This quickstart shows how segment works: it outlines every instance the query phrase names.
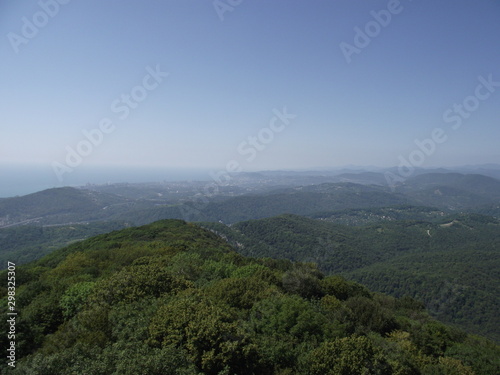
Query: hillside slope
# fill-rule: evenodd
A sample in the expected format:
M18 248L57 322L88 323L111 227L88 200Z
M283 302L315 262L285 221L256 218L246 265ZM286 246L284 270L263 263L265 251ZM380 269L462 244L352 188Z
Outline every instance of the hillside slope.
M169 220L101 235L56 251L37 262L16 269L16 288L15 367L1 366L0 373L49 375L84 374L128 375L143 374L215 375L276 374L320 375L341 374L497 374L500 368L500 348L487 340L469 335L432 320L418 303L409 298L397 299L369 292L365 287L336 276L325 277L314 266L281 260L246 258L234 252L228 244L213 233L178 220ZM1 312L6 316L7 291L4 287L2 294ZM3 334L0 338L2 347L13 346Z
M126 223L114 222L93 222L95 223L60 225L47 226L33 225L22 225L5 228L0 228L0 260L1 268L6 269L8 260L19 265L24 264L39 259L50 252L72 243L100 234L106 233L115 230L122 229L127 227Z
M240 221L270 217L282 214L310 215L320 211L358 208L379 207L408 204L409 200L403 196L385 191L384 188L346 183L338 183L336 184L324 184L282 189L276 190L270 193L255 195L245 195L228 199L221 202L210 202L198 209L195 205L185 204L184 209L190 221L222 221L226 223L235 223Z
M417 204L437 207L455 211L468 209L468 210L483 206L492 206L500 204L500 181L494 178L476 174L444 173L435 173L431 174L424 174L413 177L397 188L396 191L406 196Z
M373 224L354 227L292 215L284 215L272 218L240 222L229 227L218 223L202 223L204 227L211 229L228 239L243 255L269 257L316 263L320 270L328 274L341 273L350 279L361 281L371 289L397 296L409 295L424 302L433 315L446 322L458 324L465 329L500 340L500 321L497 313L500 309L500 288L498 272L500 268L500 221L491 217L469 214L459 214L443 217L438 221L382 221Z
M95 192L87 190L68 187L58 188L50 189L20 197L9 198L0 200L0 226L8 226L13 224L26 223L33 223L54 224L98 220L109 214L103 211L108 207L115 205L125 205L129 203L129 200L121 198L115 195Z

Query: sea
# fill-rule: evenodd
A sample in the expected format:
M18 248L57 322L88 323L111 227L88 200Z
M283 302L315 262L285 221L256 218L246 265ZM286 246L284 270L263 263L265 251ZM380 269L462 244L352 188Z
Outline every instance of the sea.
M61 182L50 165L0 165L0 198L5 198L25 195L52 188L68 186L77 187L84 187L90 184L135 183L186 181L210 181L210 169L190 169L159 167L95 167L79 166L72 171L64 174Z

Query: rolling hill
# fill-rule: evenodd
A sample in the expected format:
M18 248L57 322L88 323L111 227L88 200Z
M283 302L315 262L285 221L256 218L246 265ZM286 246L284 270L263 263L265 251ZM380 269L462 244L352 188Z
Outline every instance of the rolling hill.
M108 216L108 212L103 212L107 207L130 204L133 202L111 194L99 193L87 190L66 187L50 189L20 197L9 198L0 200L0 223L2 227L6 227L16 224L56 224L98 220Z
M421 173L410 179L394 193L381 186L356 184L348 182L285 187L257 194L243 194L232 196L237 190L226 186L223 194L201 201L192 201L196 189L181 190L169 189L165 197L156 192L157 187L148 185L144 193L131 186L111 187L102 191L69 188L53 189L26 196L0 200L0 215L4 227L0 229L0 259L23 263L35 260L58 248L94 235L133 225L141 225L164 219L185 219L199 222L224 236L244 255L277 258L317 263L322 271L328 274L342 273L347 278L362 282L374 290L400 297L407 294L423 302L432 314L444 322L456 324L470 332L479 333L500 341L498 314L500 293L498 283L499 253L499 229L498 220L500 207L498 181L487 176L452 173ZM435 208L415 206L415 203L433 204ZM483 213L491 216L474 215L466 211ZM368 173L367 178L377 177ZM124 193L119 196L111 191Z
M143 225L162 219L180 219L191 221L234 223L286 214L295 214L350 225L361 225L380 221L411 220L435 221L447 213L458 212L475 212L500 218L499 180L475 174L443 173L420 173L409 179L394 192L383 186L341 182L270 188L273 183L282 183L284 178L298 178L301 182L315 176L309 174L296 176L263 173L241 175L239 181L241 186L221 186L214 196L205 196L199 192L204 183L144 184L119 184L85 189L65 188L51 189L21 197L0 199L0 259L10 258L18 263L36 259L53 249L74 240L83 239L92 234L105 233L111 224L118 228L129 225ZM46 227L60 225L57 236L35 238L33 226ZM381 177L375 173L350 173L341 175L347 178L357 175L360 180ZM76 225L91 226L92 230L83 229L82 236L70 229ZM13 232L20 240L13 246L11 241Z
M240 221L270 217L286 213L301 215L313 214L319 211L352 208L380 207L405 204L409 202L405 197L385 191L383 188L349 183L338 183L336 184L323 184L274 190L269 193L255 195L248 194L215 202L209 202L199 205L187 202L180 207L155 208L156 213L163 210L165 218L171 218L175 211L184 215L183 219L191 221L221 221L225 223L235 223Z
M98 221L120 221L140 225L162 219L177 218L192 221L221 221L229 223L275 216L287 213L308 216L320 212L353 209L363 209L407 205L434 207L450 212L466 210L472 212L497 214L500 203L500 181L490 177L480 175L451 173L433 173L414 176L398 187L396 193L383 186L348 182L326 183L269 189L252 187L260 193L247 194L247 188L221 186L215 195L204 195L189 185L168 189L155 184L134 186L128 184L98 189L56 188L20 197L0 199L0 228L23 224L65 224ZM359 174L361 179L374 177L373 173Z
M398 299L370 291L363 286L338 276L326 276L310 265L281 260L248 258L237 253L222 239L209 231L178 220L167 220L136 228L130 228L91 238L56 251L36 262L16 268L15 327L9 342L6 334L0 337L1 346L10 350L9 364L0 368L0 374L35 374L39 375L94 374L119 375L146 374L221 375L282 374L313 375L358 374L430 374L495 375L500 369L500 347L483 338L471 335L433 320L418 302L407 297ZM0 308L5 317L8 307L8 289L2 286ZM3 326L7 329L9 322L4 318ZM5 270L0 277L8 277Z
M320 270L328 274L341 274L353 280L361 281L373 290L384 292L400 297L406 294L424 302L431 313L445 322L457 324L466 329L500 340L500 321L497 313L500 309L500 288L498 270L500 266L500 222L495 218L473 214L456 214L443 217L438 221L381 221L375 224L361 225L356 227L291 215L242 222L229 226L218 223L202 223L204 227L209 228L224 237L244 255L275 258L316 263Z
M462 210L470 210L481 206L496 205L500 204L500 181L491 177L475 174L443 173L435 173L431 174L422 174L409 179L403 184L396 189L396 191L406 196L416 204L420 205L433 206L453 211Z

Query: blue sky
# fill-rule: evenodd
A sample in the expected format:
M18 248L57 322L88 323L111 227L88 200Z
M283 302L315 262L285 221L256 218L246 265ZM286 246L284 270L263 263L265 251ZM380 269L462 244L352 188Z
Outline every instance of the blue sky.
M357 1L237 0L204 1L184 0L129 1L63 0L20 1L8 0L0 3L0 113L3 133L0 139L0 164L36 164L59 169L59 176L67 176L79 168L101 166L226 169L228 165L243 170L323 168L356 165L394 166L418 149L415 140L431 139L434 129L442 129L440 142L430 146L420 166L446 166L500 162L500 86L500 63L500 1L424 0ZM277 113L289 113L284 122L275 118ZM356 52L346 55L345 46L350 45ZM94 144L83 134L94 134ZM135 94L127 101L121 96ZM460 113L456 104L466 107ZM146 77L156 70L156 77ZM489 86L477 88L490 80Z

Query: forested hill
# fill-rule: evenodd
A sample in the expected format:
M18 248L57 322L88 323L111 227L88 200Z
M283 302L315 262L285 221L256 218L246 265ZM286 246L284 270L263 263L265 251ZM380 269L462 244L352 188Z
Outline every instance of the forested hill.
M388 220L380 220L374 223L356 226L347 226L324 220L315 220L294 215L284 215L271 218L241 222L228 226L217 223L203 223L202 225L224 236L244 255L276 258L315 263L326 274L341 274L350 279L362 282L371 289L397 296L409 295L423 302L433 315L443 321L459 325L469 331L483 334L500 341L500 319L498 313L500 309L500 287L498 276L500 265L500 223L496 218L474 214L441 215L434 211L421 211L430 215L430 220L391 220L395 210L384 209L379 214L388 215ZM361 213L357 211L350 216L359 219ZM406 211L397 210L396 214L406 216ZM360 210L372 214L376 211Z
M101 220L109 216L111 211L102 210L108 207L117 205L122 206L131 203L131 200L112 194L103 193L87 190L68 187L63 188L58 188L50 189L20 197L9 198L0 200L0 227L18 224L36 223L41 222L45 224L57 224L73 222Z
M421 205L434 206L454 211L459 210L467 210L474 209L475 212L481 212L477 209L482 206L486 208L498 207L500 202L500 181L494 178L477 174L444 173L421 174L409 179L404 183L397 187L396 191L411 200L414 204Z
M16 268L16 329L15 333L16 367L0 366L2 374L64 375L69 374L110 375L162 374L195 375L295 374L300 375L375 374L499 374L500 347L482 338L473 336L433 320L423 309L421 304L407 297L398 299L369 291L366 287L334 275L326 277L312 265L268 258L248 258L235 252L229 244L213 233L179 220L167 220L136 228L130 228L91 238L56 251L38 261ZM2 289L1 313L6 317L7 289ZM1 334L2 348L8 348L7 335Z
M500 200L500 181L494 178L478 174L443 173L433 173L431 174L423 174L413 177L400 187L402 191L409 190L413 191L418 190L434 188L434 189L445 186L451 187L483 197L487 199L491 199Z
M163 219L181 219L191 221L221 221L228 223L270 217L286 213L301 215L314 215L320 212L354 209L364 209L407 205L432 207L449 212L464 211L489 214L498 217L500 208L500 181L490 177L474 174L465 175L456 173L434 173L418 175L397 186L395 190L379 185L366 185L347 182L327 183L298 186L266 186L266 179L243 185L218 186L214 183L182 183L166 185L156 184L135 185L99 187L85 189L65 188L50 189L21 197L0 199L0 228L27 224L44 225L61 225L102 221L126 222L132 225L141 225Z

